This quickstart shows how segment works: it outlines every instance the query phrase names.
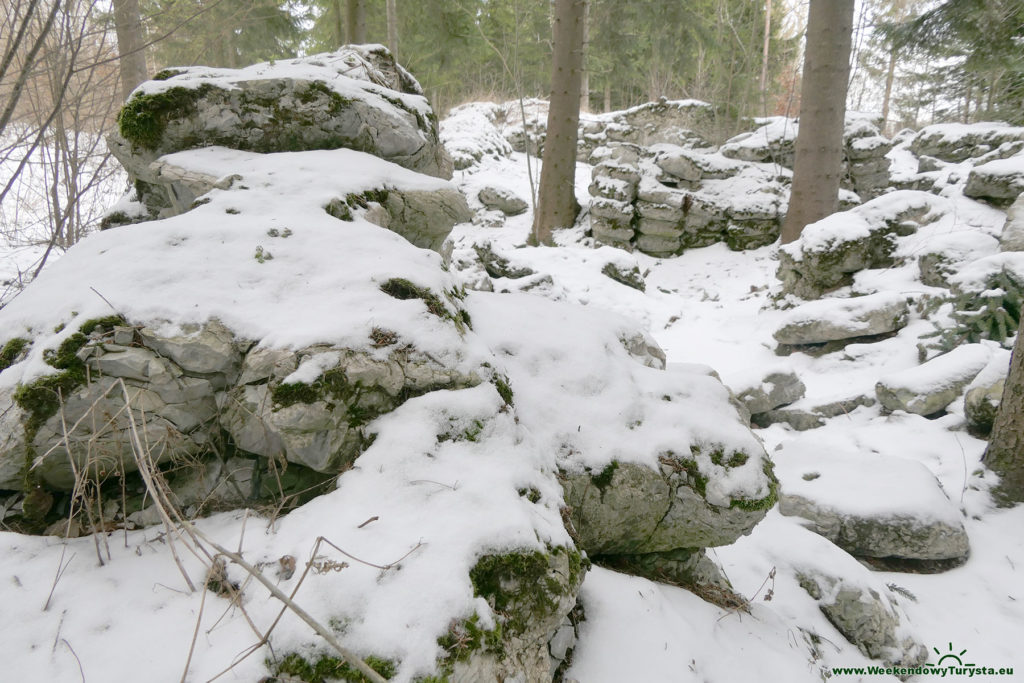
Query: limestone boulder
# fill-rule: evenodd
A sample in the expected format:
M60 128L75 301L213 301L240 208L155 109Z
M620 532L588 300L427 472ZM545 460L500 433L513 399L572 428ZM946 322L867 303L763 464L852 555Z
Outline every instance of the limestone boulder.
M776 458L781 487L779 512L804 519L807 527L856 557L908 561L920 571L933 571L963 562L969 554L969 543L960 512L947 496L932 473L923 464L906 459L843 451L824 453L815 449L813 441L803 440L782 449ZM862 503L869 495L873 505L865 507Z
M1004 205L1012 204L1024 189L1024 154L1004 159L999 159L976 166L969 173L964 191L965 195L972 198L988 200L994 203Z
M990 384L978 386L968 390L965 396L965 414L969 430L975 435L986 436L990 433L1000 406L1005 386L1005 379L1000 379Z
M640 465L614 462L598 473L562 473L562 484L579 545L591 555L634 555L669 551L681 548L701 548L729 544L750 531L764 516L770 503L745 506L741 500L726 506L711 505L702 490L705 483L695 461L665 455L658 470Z
M870 295L845 299L824 299L803 304L787 312L773 336L780 344L794 346L798 345L821 344L832 341L879 335L897 331L907 324L909 310L906 297L898 293L883 292Z
M478 197L479 201L486 207L500 211L506 215L517 215L525 212L528 208L527 202L510 190L503 188L489 186L480 190Z
M887 666L904 667L920 666L927 658L927 649L907 634L901 626L907 624L907 616L891 597L871 588L846 579L819 572L806 572L797 575L799 585L815 600L832 625L867 657L884 661Z
M762 378L760 382L753 383L748 386L734 386L736 397L746 408L753 415L766 412L792 403L803 397L806 387L796 374L790 371L777 371L769 373Z
M932 359L920 365L882 378L876 385L876 394L880 403L889 410L900 410L921 415L932 415L943 410L963 393L965 389L988 364L991 357L990 348L980 344L968 344Z
M350 46L333 53L257 65L238 70L191 67L162 73L165 79L146 82L135 91L118 116L118 129L108 137L108 146L141 190L147 207L165 208L170 201L148 186L157 183L157 171L150 165L164 154L213 145L261 153L346 148L366 152L418 172L450 179L453 166L438 137L437 122L416 83L384 49ZM303 78L293 76L301 69Z

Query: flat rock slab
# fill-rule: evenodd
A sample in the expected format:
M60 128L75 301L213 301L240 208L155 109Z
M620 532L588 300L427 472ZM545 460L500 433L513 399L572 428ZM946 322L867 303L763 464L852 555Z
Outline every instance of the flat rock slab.
M921 365L886 376L876 384L876 394L881 404L889 410L900 410L921 415L931 415L943 410L953 402L988 364L993 352L986 346L981 344L970 344L956 348Z
M779 508L783 515L802 517L809 522L808 527L855 556L871 558L897 558L911 560L965 560L969 553L969 542L961 520L961 513L949 499L934 476L924 465L912 460L864 454L819 452L811 442L791 444L775 456L776 466L782 489Z
M773 336L781 344L793 345L816 344L893 332L907 325L908 307L905 295L894 292L884 292L865 296L846 299L826 299L801 305L788 312Z

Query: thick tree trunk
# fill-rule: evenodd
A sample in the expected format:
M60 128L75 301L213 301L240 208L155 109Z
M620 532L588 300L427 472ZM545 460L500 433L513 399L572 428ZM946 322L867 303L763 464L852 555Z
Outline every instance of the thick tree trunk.
M995 420L988 447L984 456L987 466L1001 476L1001 480L993 493L1000 502L1006 504L1024 502L1024 320L1018 333L1011 358L1009 374L1006 380L999 410Z
M583 33L585 0L556 0L553 21L552 87L540 178L538 204L534 220L534 238L539 243L552 244L552 230L572 227L579 209L574 193L577 137L583 57Z
M350 44L362 44L366 42L365 5L364 0L347 0L346 24L347 30L347 42Z
M122 96L126 100L135 87L147 79L147 72L145 50L145 41L138 0L113 0L114 18L118 47Z
M386 0L386 13L387 33L388 47L396 61L398 60L398 31L397 0Z
M854 0L811 0L810 4L803 74L799 130L796 142L794 172L789 206L782 230L782 243L796 240L805 226L835 212L838 206L838 194L842 173L842 151L846 96L849 79Z

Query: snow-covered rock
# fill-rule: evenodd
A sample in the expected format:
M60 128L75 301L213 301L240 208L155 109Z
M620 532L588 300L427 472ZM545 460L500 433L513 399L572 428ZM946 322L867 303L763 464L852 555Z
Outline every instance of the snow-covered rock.
M488 208L500 211L506 215L517 215L526 211L529 207L528 203L509 189L489 186L480 190L478 194L478 198L481 203Z
M883 292L865 296L842 299L826 299L805 303L785 313L780 325L772 335L781 344L790 345L820 344L832 341L879 335L899 330L907 324L908 310L906 297L897 292Z
M732 388L737 398L752 415L766 412L793 403L804 396L806 387L796 374L791 371L777 371L766 374L763 378L741 384L733 383Z
M963 194L969 197L988 200L1005 205L1014 202L1024 189L1024 153L1010 158L994 160L971 168Z
M884 377L876 384L876 394L880 403L889 410L901 410L922 415L931 415L943 410L962 394L964 390L990 362L992 352L987 346L980 344L968 344L932 359L916 367L907 369Z
M950 209L949 201L924 192L898 191L877 198L850 210L836 213L805 227L799 240L780 248L780 262L777 276L782 281L784 291L808 299L817 298L827 292L852 283L854 273L865 269L891 266L895 263L897 238L915 233L921 226L936 220Z
M149 187L157 181L151 165L161 155L214 144L257 153L345 148L367 152L416 171L443 178L451 178L452 163L439 140L435 120L419 86L382 46L348 46L335 52L255 65L238 70L191 67L161 72L161 80L146 81L135 90L118 118L118 130L109 136L108 145L142 193L141 199L152 209L168 205L168 198L157 188Z
M780 513L800 517L808 521L808 527L853 555L868 558L896 558L911 560L963 562L969 553L969 544L959 511L946 495L933 475L921 464L911 460L860 453L831 453L825 459L807 440L786 446L775 458L781 484ZM886 477L879 477L876 473L885 471Z
M986 123L965 124L951 123L930 125L921 129L910 143L910 150L919 157L928 156L947 162L957 163L971 158L980 157L1005 143L1024 140L1024 128L1010 126L1004 123Z

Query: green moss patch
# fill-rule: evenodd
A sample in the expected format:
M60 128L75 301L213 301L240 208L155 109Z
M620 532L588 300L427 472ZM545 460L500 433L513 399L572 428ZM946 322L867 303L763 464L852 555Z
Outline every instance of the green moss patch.
M611 483L614 475L619 466L619 462L613 460L599 473L591 476L591 481L597 488L603 492Z
M198 88L175 87L158 93L146 94L138 92L122 108L117 119L120 134L134 146L152 150L157 150L167 125L171 120L184 118L193 114L196 109L196 101L210 90L210 86L205 85Z
M25 423L26 441L30 443L36 431L47 419L56 414L63 398L79 387L84 385L87 377L85 362L78 358L77 354L90 340L89 336L96 332L112 331L113 327L127 324L122 316L111 316L102 318L91 319L82 323L79 330L70 336L56 349L47 349L42 353L46 363L62 372L40 377L33 382L19 386L13 396L15 402L30 415Z
M483 555L469 572L475 596L485 598L497 614L505 616L504 627L511 634L523 633L534 623L550 618L559 607L559 599L569 590L580 584L585 569L584 561L579 551L559 546L551 548L549 553L538 551ZM567 583L562 583L552 571L552 555L567 553L569 562L569 574Z
M494 629L485 629L479 624L479 616L475 614L468 619L453 622L446 634L437 639L438 644L447 654L446 658L441 662L439 668L445 676L450 675L452 663L456 661L467 661L473 653L484 650L494 653L500 657L503 651L502 634L502 628L501 624L496 624Z
M407 279L403 278L392 278L380 286L381 291L399 300L419 299L423 300L429 312L434 315L446 319L452 319L452 315L445 307L441 299L428 288L417 286Z
M0 350L0 372L5 370L19 360L23 353L30 343L27 339L15 337L6 342Z
M267 662L267 666L278 678L269 678L267 683L283 683L297 679L309 683L327 683L327 681L342 681L361 683L368 681L365 676L349 664L336 657L324 655L312 662L295 653L290 653L277 663ZM393 677L396 671L395 664L388 660L370 655L364 660L369 667L386 679Z
M514 406L514 395L507 377L501 375L497 375L491 380L505 405L510 407Z
M769 493L764 498L752 500L742 499L735 499L730 502L730 508L735 508L750 511L768 510L772 508L778 500L778 494L779 488L778 481L774 474L774 465L770 459L764 457L763 466L763 471L769 482Z

